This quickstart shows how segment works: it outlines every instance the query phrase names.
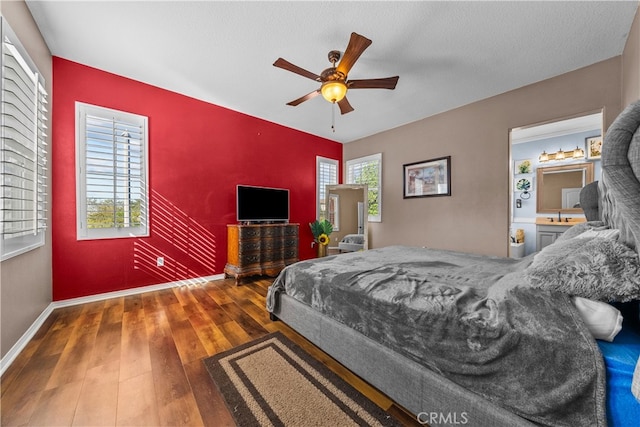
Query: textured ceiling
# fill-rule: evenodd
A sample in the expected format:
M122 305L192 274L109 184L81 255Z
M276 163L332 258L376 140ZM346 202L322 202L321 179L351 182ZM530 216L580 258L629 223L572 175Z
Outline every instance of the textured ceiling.
M289 127L342 142L348 142L620 55L638 5L638 1L545 2L379 2L311 2L115 1L26 1L53 55L161 87ZM400 76L396 90L351 90L347 96L355 111L342 116L336 110L334 134L331 130L333 106L318 96L293 108L284 104L320 87L316 82L272 66L278 56L317 74L329 66L327 52L345 49L352 30L374 41L348 74L350 79Z

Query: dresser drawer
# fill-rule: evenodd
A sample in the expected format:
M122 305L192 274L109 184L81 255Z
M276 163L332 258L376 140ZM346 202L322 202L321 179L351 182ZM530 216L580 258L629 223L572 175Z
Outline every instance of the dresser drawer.
M228 225L227 262L224 269L225 275L235 277L237 284L241 277L253 275L264 275L275 276L287 265L298 261L298 232L299 228L298 224L270 224L266 225Z

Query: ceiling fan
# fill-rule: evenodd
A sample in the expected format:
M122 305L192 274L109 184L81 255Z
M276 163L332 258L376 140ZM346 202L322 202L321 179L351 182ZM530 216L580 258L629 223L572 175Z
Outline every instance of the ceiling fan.
M320 88L286 104L296 106L320 94L329 102L338 104L342 115L354 110L345 96L348 89L395 89L399 76L385 78L353 80L347 80L348 73L362 53L371 45L372 40L353 32L347 47L341 60L341 53L335 50L329 51L328 58L332 66L322 71L320 75L310 72L291 63L282 58L278 58L273 65L316 81L322 83Z

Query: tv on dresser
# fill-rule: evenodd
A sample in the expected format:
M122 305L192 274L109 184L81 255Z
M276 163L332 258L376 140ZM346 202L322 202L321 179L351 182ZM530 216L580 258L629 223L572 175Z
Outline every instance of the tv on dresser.
M285 223L289 221L289 189L242 185L237 185L236 197L237 203L237 221L240 223Z
M227 261L224 271L226 277L235 277L236 284L240 284L240 278L256 275L266 275L274 277L286 266L298 261L299 229L299 224L289 223L289 190L285 189L244 185L237 185L237 216L238 224L227 224Z

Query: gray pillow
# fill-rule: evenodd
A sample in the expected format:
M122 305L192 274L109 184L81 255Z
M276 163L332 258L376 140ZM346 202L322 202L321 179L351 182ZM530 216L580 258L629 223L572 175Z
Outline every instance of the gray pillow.
M530 266L525 269L523 273L533 287L559 291L572 295L595 300L624 302L640 298L640 261L636 252L624 244L612 239L596 237L592 239L570 239L556 242L546 247L535 255Z
M364 235L358 234L351 234L344 236L344 237L341 242L343 243L362 244L364 243Z

